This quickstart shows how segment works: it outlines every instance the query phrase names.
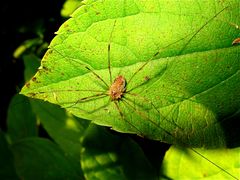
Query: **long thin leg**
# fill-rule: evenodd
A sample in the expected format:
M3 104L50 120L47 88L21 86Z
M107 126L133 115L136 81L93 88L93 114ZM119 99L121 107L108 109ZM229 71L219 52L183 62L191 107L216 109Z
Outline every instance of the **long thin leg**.
M136 85L129 90L127 90L127 92L131 92L131 91L140 87L146 84L148 82L146 81L145 81L141 83L137 85ZM168 61L167 64L165 68L163 69L163 73L162 71L157 74L157 76L163 76L166 71L168 66ZM144 67L142 67L141 71L145 66L145 64ZM130 80L128 83L129 85ZM146 90L145 88L144 91Z
M187 36L184 37L166 46L162 48L156 53L148 60L146 62L145 61L143 65L139 67L129 79L128 82L129 85L130 83L133 79L145 66L159 54L160 54L160 52L175 44L180 41L184 40Z
M218 165L214 162L210 160L206 157L193 148L190 147L189 149L191 150L206 160L210 163L214 165L221 170L235 179L239 179L233 175L223 168L222 167ZM180 142L180 144L181 144L188 147L188 144L187 144L178 138L174 136L169 132L165 130L165 129L160 126L159 127L156 123L152 123L155 125L166 133L166 134L171 136ZM129 103L127 101L123 100L125 103L126 104L131 108L134 109L135 112L142 116L143 114L144 113L140 112ZM145 118L149 120L151 121L149 122L154 122L150 119L145 115ZM145 97L140 97L143 98ZM157 109L156 110L159 112ZM177 127L179 127L178 125Z
M98 74L88 67L86 65L85 68L91 72L91 73L95 75L95 77L96 77L103 82L107 89L109 88L109 86Z
M204 23L193 35L187 42L184 47L183 47L179 53L180 56L184 50L196 35L207 25L213 20L227 8L229 7L226 7L221 10L216 14Z
M70 106L64 108L71 108L77 104L79 103L93 101L94 100L108 96L106 93L99 93L101 94L97 94L90 96L84 97L79 99L73 104Z
M96 113L96 112L105 108L109 105L110 102L107 103L91 111L89 111L82 109L79 107L73 107L71 108L75 108L79 110L80 111L84 112L88 114L91 114ZM98 99L105 98L103 97L99 97ZM91 123L95 121L93 120L92 120ZM95 119L94 116L93 119Z
M101 75L99 75L87 65L83 63L81 63L80 64L79 59L74 58L67 56L65 56L60 52L56 49L52 47L50 48L55 51L61 56L64 58L66 58L73 62L77 63L79 65L87 70L91 73L103 83L107 90L108 88L109 90L109 86L108 83L105 82L100 76Z
M112 36L116 22L116 21L115 19L112 30L110 34L108 45L108 68L110 80L110 84L112 84L112 79L111 64L111 60L110 56L111 44Z
M64 92L94 92L103 93L106 91L96 90L89 90L85 89L81 90L75 89L74 90L70 89L65 89L67 90L57 90L43 91L38 92L35 94L45 94L49 93Z
M125 119L123 114L119 106L116 101L113 101L119 113L122 120L126 122L140 133L141 136L143 134L137 127L132 124L127 120Z
M233 175L223 168L215 163L215 162L212 161L203 155L193 148L190 148L190 150L191 150L201 157L203 158L210 163L214 165L225 173L232 177L233 178L237 180L240 180L235 176Z
M190 147L189 149L191 150L206 160L210 163L214 165L221 170L235 179L239 179L233 175L226 170L220 166L216 164L216 163L210 160L206 157L193 148ZM178 141L179 143L180 141L180 145L183 145L188 147L188 144L187 144L178 138L174 136L169 132L160 126L158 126L154 121L153 125L154 124L159 128L162 130L168 135L172 137ZM138 114L142 116L143 116L143 113L140 112L126 101L124 100L123 100L127 106L128 105L131 108ZM145 114L144 116L146 117L143 117L151 121L152 123L153 121L149 119Z
M105 104L91 111L88 111L89 114L95 113L100 110L105 109L108 105L109 107L110 102L111 104L110 98L109 101ZM96 118L98 118L97 116ZM93 121L94 121L94 120L93 119Z
M132 109L139 115L142 117L143 117L148 120L154 125L158 128L159 128L167 134L172 137L175 138L174 136L163 128L157 124L155 124L157 123L153 121L149 118L143 113L139 111L133 106L128 102L126 100L122 99L122 100L126 105Z
M158 52L157 52L148 60L138 69L134 72L134 73L130 78L128 82L129 85L130 83L135 76L152 60L161 52L171 46L187 38L190 34L188 34L188 35L168 45L162 48L160 48ZM192 36L187 42L183 48L179 51L178 55L181 55L183 51L184 51L187 46L198 33L209 23L225 10L228 7L226 7L224 8L212 17L206 22L195 32L194 33Z
M173 125L177 127L182 130L184 130L174 122L170 121L160 113L160 112L154 104L153 102L146 98L142 96L136 94L128 93L128 94L136 97L143 100L143 101L147 101L145 102L150 103L153 108L159 116L159 117L163 117L164 120L172 124L175 124ZM131 101L129 98L128 101ZM127 99L128 98L124 97L125 98ZM171 112L172 111L168 112L171 113Z
M183 97L168 95L162 95L161 93L161 97L169 97L173 98L180 99L180 101L174 102L177 103L188 100L189 101L193 102L194 103L198 103L195 101L190 99L193 97ZM129 95L137 97L144 100L149 103L153 105L153 104L150 100L145 97L138 95L140 94L132 93L128 92L127 94L129 94ZM165 105L167 106L163 106L161 107L166 107L170 105ZM170 104L173 105L174 103Z

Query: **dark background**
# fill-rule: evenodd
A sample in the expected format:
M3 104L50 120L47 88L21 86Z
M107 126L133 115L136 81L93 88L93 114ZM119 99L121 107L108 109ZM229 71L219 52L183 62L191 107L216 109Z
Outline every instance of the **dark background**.
M42 24L45 30L44 33L44 40L49 43L54 36L54 34L57 30L63 21L63 19L60 15L60 11L65 0L43 0L39 1L23 0L10 0L8 1L2 1L0 6L1 20L1 26L0 30L1 34L1 45L0 76L1 87L0 96L0 129L6 131L6 121L7 109L12 96L18 92L19 92L23 83L23 69L24 71L23 62L19 59L14 59L13 54L14 50L23 42L28 39L34 38L36 37L36 33L35 29L37 24Z

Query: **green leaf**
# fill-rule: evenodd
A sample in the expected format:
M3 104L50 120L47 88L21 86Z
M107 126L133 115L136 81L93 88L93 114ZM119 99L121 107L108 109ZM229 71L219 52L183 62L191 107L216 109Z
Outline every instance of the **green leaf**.
M38 46L43 45L43 39L39 37L38 38L30 39L25 41L18 47L17 48L14 52L13 55L14 58L19 58L26 53L30 53L28 51L32 52L35 51Z
M50 104L50 103L39 101L31 101L31 105L33 106L34 111L38 117L44 128L57 144L58 143L61 148L68 154L74 157L77 161L79 164L80 154L81 143L80 141L89 123L81 119L76 118L72 115L68 113L63 109L55 105Z
M66 0L63 6L63 9L61 11L61 16L65 17L69 17L75 10L83 4L82 1L83 0Z
M126 133L132 133L149 138L166 142L198 147L218 147L235 144L240 145L240 138L232 142L233 137L239 137L239 132L233 136L229 127L239 127L237 120L239 116L238 112L240 107L240 75L239 71L240 67L240 46L232 46L232 41L240 36L240 32L237 25L240 25L239 0L214 1L216 0L194 1L185 0L179 1L134 1L130 0L124 1L90 1L73 13L72 18L65 22L58 31L42 61L39 71L29 83L22 89L21 93L33 98L39 98L64 107L76 116L91 120L97 124L111 127L115 130ZM126 91L120 100L110 100L109 91L111 81L110 68L113 80L120 74L127 80Z
M161 169L162 175L170 179L231 179L232 177L203 158L190 149L185 149L173 146L167 151ZM240 159L239 161L240 153L240 148L236 148L232 149L225 149L211 150L195 149L200 153L209 159L213 162L220 166L238 179L240 178Z
M8 144L6 140L2 131L0 131L0 164L0 178L3 179L12 179L16 180L19 179L16 173L15 167L14 166L13 155L8 146Z
M61 150L57 145L48 140L43 139L39 138L27 138L15 143L10 147L13 152L15 161L15 166L17 170L18 175L23 179L30 180L34 179L38 180L43 179L79 179L80 175L78 174L78 170L74 168L74 167Z
M71 161L71 165L75 167L75 169L78 169L81 174L82 179L83 179L83 175L79 161L80 161L81 140L86 128L87 128L89 123L85 120L76 118L72 115L68 113L63 109L62 109L58 106L45 102L34 100L36 101L31 101L31 105L32 105L34 111L38 117L45 130L47 131L50 136L62 149L65 153L66 157Z
M24 73L24 78L26 82L30 80L35 73L36 73L38 68L40 64L40 59L35 55L31 53L27 55L25 55L23 56L24 66L25 66Z
M87 131L85 138L83 140L83 147L81 155L82 156L81 163L83 170L86 179L157 179L156 173L144 155L140 148L133 140L115 135L110 134L106 129L101 128L98 126L90 126Z
M8 110L7 122L8 132L7 132L10 137L11 141L15 142L16 141L26 137L30 137L37 136L38 132L37 127L36 117L32 110L31 106L27 97L20 95L15 95L12 99L10 104Z

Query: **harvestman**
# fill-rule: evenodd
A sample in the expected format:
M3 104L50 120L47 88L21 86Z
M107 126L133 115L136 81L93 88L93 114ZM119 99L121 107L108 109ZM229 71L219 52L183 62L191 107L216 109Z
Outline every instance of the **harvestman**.
M107 91L82 90L78 91L92 91L98 93L91 96L83 97L73 104L69 107L74 108L76 104L94 100L97 98L101 98L109 96L110 102L114 103L119 114L122 119L139 132L139 135L142 135L142 132L134 125L127 120L124 115L119 105L120 101L128 107L157 127L164 131L167 135L172 136L178 140L177 138L163 128L147 117L147 115L142 112L138 111L134 106L125 99L125 95L128 94L151 104L152 106L159 115L160 116L161 114L150 100L137 94L131 93L131 91L138 87L134 87L128 91L127 86L133 81L136 75L146 67L148 63L152 60L159 54L161 50L167 48L176 43L186 38L184 37L176 42L173 43L163 48L156 53L133 73L133 75L127 80L123 75L119 75L113 80L112 76L110 52L111 52L111 40L116 22L115 20L109 39L108 48L108 70L110 81L110 85L98 74L85 64L84 68L91 72L95 77L101 81L103 85L107 88ZM219 15L225 8L219 12L200 27L191 37L182 49L179 54L180 55L181 53L195 36L211 21ZM198 152L192 148L190 149L200 156L220 169L232 177L238 179L234 176ZM181 145L186 145L185 143L179 140ZM148 81L149 77L145 75L145 80ZM74 62L79 63L73 59L70 61ZM143 82L142 84L138 85L139 87L146 82ZM41 93L49 93L47 92L38 92ZM170 124L174 122L169 121ZM165 118L166 122L168 120ZM61 54L60 52L57 53Z

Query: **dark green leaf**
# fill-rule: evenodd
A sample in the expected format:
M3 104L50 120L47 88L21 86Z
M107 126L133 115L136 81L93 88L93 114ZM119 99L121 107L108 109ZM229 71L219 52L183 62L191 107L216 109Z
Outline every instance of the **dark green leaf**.
M0 166L0 179L6 180L9 179L13 180L17 180L19 179L16 173L15 167L14 166L13 155L8 146L8 144L1 130L0 132Z
M83 141L82 157L81 162L84 174L87 179L150 179L157 179L156 173L150 164L137 144L133 141L127 138L121 137L116 136L111 134L104 129L97 126L90 126L85 137Z
M10 147L13 152L15 161L15 166L17 170L18 175L23 179L28 180L34 180L32 179L38 180L47 179L45 180L54 179L81 179L77 169L74 168L69 160L65 156L59 147L51 142L51 141L39 138L27 138L14 144Z
M26 55L23 57L25 69L24 72L24 77L26 82L30 80L35 73L36 73L40 63L40 59L35 55L33 54L30 54Z
M16 141L26 137L30 137L37 136L38 132L37 127L36 117L32 110L31 106L27 97L20 95L15 95L12 99L10 105L9 105L7 121L8 130L8 134L10 137L11 141L15 142Z
M63 109L55 105L48 103L40 101L31 101L34 111L37 115L43 126L49 134L61 147L66 153L72 155L78 163L79 162L80 156L80 151L81 143L80 141L85 131L85 130L88 126L88 122L86 122L86 120L76 118L72 115L68 113Z

